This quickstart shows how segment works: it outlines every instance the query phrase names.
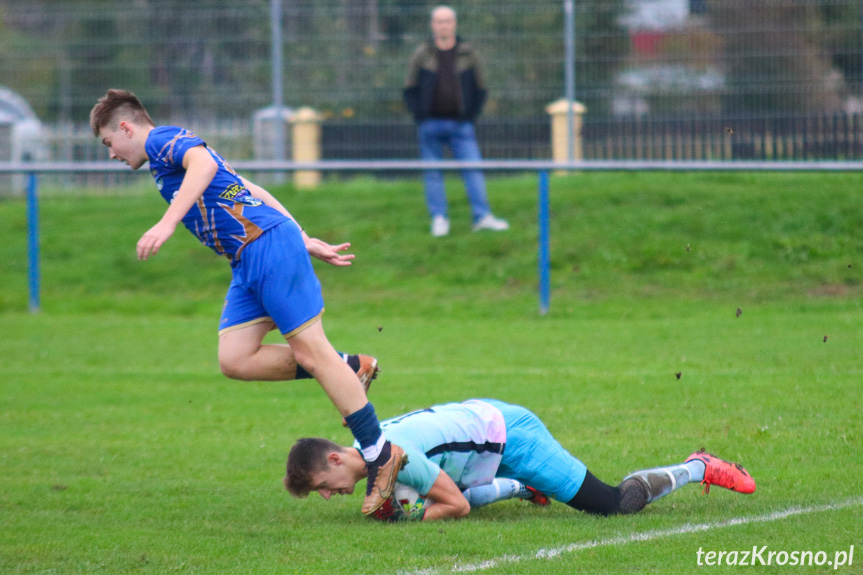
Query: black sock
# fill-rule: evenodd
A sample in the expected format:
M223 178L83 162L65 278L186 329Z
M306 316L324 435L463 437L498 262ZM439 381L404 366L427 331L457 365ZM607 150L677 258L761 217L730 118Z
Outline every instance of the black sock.
M372 464L379 467L388 462L391 456L391 443L388 441L386 441L378 457Z
M586 475L581 487L574 497L566 504L576 509L592 514L607 516L619 513L621 493L619 488L604 483L587 471Z
M367 468L368 472L366 490L366 496L371 494L376 480L378 471L382 465L386 463L391 458L391 445L389 441L386 441L378 458L373 462L367 462Z
M303 368L299 363L296 367L296 372L295 379L299 380L302 379L311 379L314 377L310 373Z
M360 370L360 360L359 355L353 354L355 355L348 355L346 362L351 369L356 373Z

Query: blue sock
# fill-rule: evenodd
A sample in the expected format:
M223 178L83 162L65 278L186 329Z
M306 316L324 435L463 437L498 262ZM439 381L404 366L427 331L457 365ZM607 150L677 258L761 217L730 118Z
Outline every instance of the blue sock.
M367 448L375 447L382 435L379 422L374 409L373 405L369 402L361 409L345 417L347 424L355 438L360 444L361 449L365 452Z
M699 482L703 481L706 468L704 462L698 459L694 459L684 464L689 470L690 476L690 482Z

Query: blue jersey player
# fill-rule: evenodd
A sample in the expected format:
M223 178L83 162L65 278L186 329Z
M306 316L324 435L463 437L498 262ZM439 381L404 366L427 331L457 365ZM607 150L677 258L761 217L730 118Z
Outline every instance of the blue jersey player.
M431 501L415 516L409 515L390 498L373 516L387 521L411 519L429 520L464 517L473 508L501 500L518 497L540 505L548 504L549 497L575 508L598 516L639 512L647 504L689 483L703 483L706 492L712 484L743 493L754 493L756 483L742 467L722 460L701 450L690 455L684 463L630 473L617 487L604 483L591 474L583 463L561 446L537 416L523 407L491 399L483 399L432 406L385 421L381 424L388 437L403 447L409 459L398 474L398 482L412 487ZM289 453L285 486L292 495L302 497L315 490L324 498L352 493L356 483L367 477L367 468L357 447L343 447L324 438L305 438L298 440Z
M400 447L387 441L365 391L378 370L375 359L367 356L343 356L334 350L324 332L321 319L324 309L321 288L313 270L310 255L335 266L351 265L352 255L342 253L350 244L332 245L308 236L281 203L268 192L237 174L227 162L194 133L178 126L156 126L138 98L129 91L111 90L96 103L90 114L91 129L108 149L111 158L125 163L136 171L148 162L158 190L169 206L161 219L141 237L137 244L137 258L143 261L156 254L181 222L199 241L230 261L232 276L220 322L218 356L222 373L234 379L275 381L314 376L341 413L358 442L371 477L362 509L364 514L371 515L388 499L405 456ZM288 344L262 344L265 335L276 326L284 336Z

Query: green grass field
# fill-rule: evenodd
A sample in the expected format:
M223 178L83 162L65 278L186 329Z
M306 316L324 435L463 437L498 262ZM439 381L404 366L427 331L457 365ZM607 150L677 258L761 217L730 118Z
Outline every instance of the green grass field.
M697 550L825 551L829 558L856 545L855 563L840 572L863 572L863 402L861 281L863 277L863 174L586 174L552 179L552 301L550 314L540 318L536 293L536 180L531 176L490 179L492 205L514 225L506 234L471 234L460 182L449 183L454 232L446 239L430 238L419 183L361 179L329 183L317 191L273 190L312 234L333 242L351 241L358 260L349 270L316 265L325 293L327 334L338 349L378 355L384 370L369 394L382 418L439 402L486 396L522 404L539 414L562 444L609 484L636 469L679 462L700 446L745 465L759 483L752 496L688 486L633 516L596 519L557 504L542 510L514 500L482 509L459 522L389 525L366 522L359 512L362 496L294 500L280 487L288 448L300 436L318 435L350 443L336 412L315 383L241 383L222 377L216 361L216 326L230 272L226 264L182 230L148 263L135 260L134 243L161 215L165 205L142 178L142 188L107 194L45 192L42 202L43 312L27 314L25 207L20 200L0 200L0 231L6 251L0 267L0 573L424 574L472 571L487 573L695 573ZM766 572L827 573L833 566L761 567ZM737 573L745 567L709 567L710 573Z

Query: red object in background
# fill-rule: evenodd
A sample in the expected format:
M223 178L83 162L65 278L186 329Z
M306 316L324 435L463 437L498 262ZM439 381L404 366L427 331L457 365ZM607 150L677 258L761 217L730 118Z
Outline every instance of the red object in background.
M657 31L633 31L630 35L633 53L637 56L642 57L651 57L655 56L660 52L661 46L665 38L665 33Z

